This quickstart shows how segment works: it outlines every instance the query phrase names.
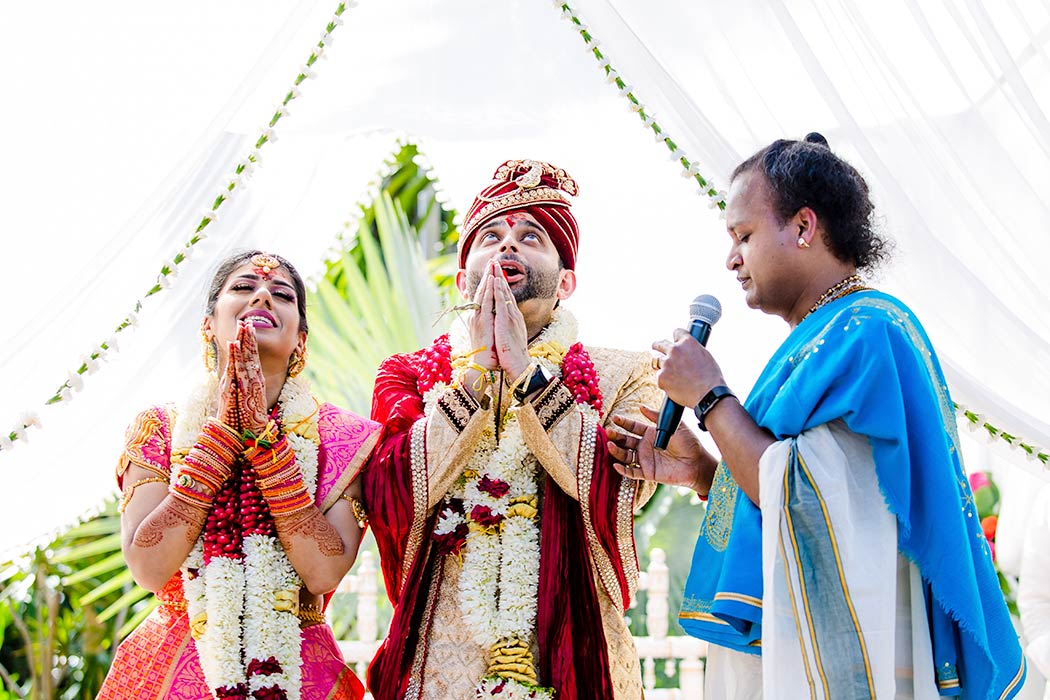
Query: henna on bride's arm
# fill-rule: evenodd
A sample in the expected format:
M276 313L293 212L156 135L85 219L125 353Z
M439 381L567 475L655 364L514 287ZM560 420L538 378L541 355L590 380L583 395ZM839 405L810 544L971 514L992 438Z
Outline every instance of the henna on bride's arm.
M286 552L292 551L295 538L304 538L313 540L322 554L329 557L340 556L345 553L345 545L338 531L317 508L310 508L290 515L278 517L274 519L279 538Z
M207 515L206 511L173 498L168 498L152 513L142 522L136 530L132 542L134 546L142 548L149 548L159 545L168 531L181 525L185 525L184 536L187 542L191 544L195 542L206 520Z

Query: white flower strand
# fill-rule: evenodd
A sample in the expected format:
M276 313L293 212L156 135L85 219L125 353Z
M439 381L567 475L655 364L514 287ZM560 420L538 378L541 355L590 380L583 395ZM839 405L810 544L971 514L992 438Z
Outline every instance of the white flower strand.
M465 542L457 596L466 626L480 645L490 648L500 642L516 639L527 643L535 628L538 604L540 535L537 518L519 514L509 515L511 502L527 501L537 504L539 464L526 445L517 416L511 411L497 446L493 428L487 428L467 467L476 477L460 479L449 493L449 498L462 500L464 515L447 506L439 513L435 535L451 534L462 523L471 524L469 516L476 506L487 506L493 514L503 516L500 526L491 530L472 525ZM554 695L551 689L531 686L511 679L488 677L482 679L476 689L477 697L504 699L521 698L548 700ZM559 347L563 353L575 342L578 331L577 321L568 310L558 309L534 346ZM471 348L465 324L456 324L449 333L453 355L462 355ZM502 497L496 497L480 489L480 480L487 476L490 480L506 482L508 490ZM447 385L438 382L424 397L426 413L430 414ZM545 354L532 358L555 376L561 376L561 364Z
M105 352L93 352L88 357L94 364L82 363L55 391L44 405L50 405L72 401L74 391L79 392L82 387L82 375L93 373L99 369L98 360L104 359L105 354L116 350L115 335L137 326L136 314L142 309L144 301L155 294L173 287L178 275L178 266L190 258L190 250L207 238L206 227L217 220L219 207L233 198L235 192L243 191L245 180L240 177L259 165L259 150L268 142L277 140L274 127L280 119L288 114L287 105L301 95L299 86L304 80L316 77L315 64L332 42L331 33L344 22L342 16L347 8L357 7L357 2L352 1L338 4L321 37L305 63L300 69L292 85L248 155L240 161L210 205L201 212L199 222L193 234L170 261L163 263L154 286L135 302L132 309L117 326L111 339L96 346ZM12 449L16 440L25 441L25 430L32 426L24 424L14 426L0 441L0 452Z
M633 87L625 82L618 70L613 67L608 58L599 49L600 43L576 11L566 2L554 1L553 6L559 10L562 18L571 24L574 32L580 35L589 51L596 59L608 82L616 87L620 95L627 99L630 111L638 114L646 128L653 131L656 142L663 142L671 154L671 160L678 162L686 172L685 176L694 178L699 185L698 194L709 199L711 208L718 208L724 218L726 192L716 189L711 179L702 175L696 165L681 148L677 146L663 127L658 124L635 93Z
M1044 469L1050 470L1050 454L1042 447L1028 441L1022 437L1008 431L999 428L987 421L985 416L972 410L955 401L954 406L958 420L963 420L965 426L971 433L975 433L980 429L985 429L989 444L999 440L1004 441L1012 450L1021 449L1025 454L1026 461L1031 462L1037 460L1042 463Z
M199 537L181 569L188 616L192 627L195 621L204 619L204 636L196 640L202 668L211 689L247 682L250 692L275 685L284 691L289 700L299 700L301 695L301 632L298 618L292 611L279 611L274 608L277 591L290 591L297 600L302 581L275 539L254 534L246 537L242 545L243 560L215 557L206 566L203 555L203 536ZM296 432L285 432L311 498L316 494L319 461L316 404L305 377L287 378L278 401L283 426L297 426ZM209 374L207 380L194 389L177 413L172 440L172 454L185 454L197 439L218 390L217 376ZM245 663L253 659L266 660L272 656L280 663L282 673L247 677Z

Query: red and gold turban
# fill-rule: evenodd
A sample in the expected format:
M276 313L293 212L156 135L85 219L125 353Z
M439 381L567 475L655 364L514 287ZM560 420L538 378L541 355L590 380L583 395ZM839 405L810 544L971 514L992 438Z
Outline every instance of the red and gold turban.
M531 160L509 160L499 167L493 177L495 182L480 192L467 214L458 246L459 267L463 268L472 243L479 228L496 215L512 210L527 212L542 226L558 251L566 269L574 269L579 238L578 226L570 208L570 202L563 192L575 196L578 191L575 181L564 171L548 163Z

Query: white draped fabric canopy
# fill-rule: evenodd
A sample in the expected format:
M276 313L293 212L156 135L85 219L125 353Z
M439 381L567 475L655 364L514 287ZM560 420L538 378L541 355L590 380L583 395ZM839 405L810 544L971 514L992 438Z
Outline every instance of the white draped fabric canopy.
M420 144L452 205L462 211L505 158L545 159L569 170L581 187L575 206L582 230L578 292L571 301L588 342L641 349L686 323L688 302L700 292L718 295L726 311L710 342L732 386L744 393L787 330L781 321L749 310L724 264L728 240L722 221L613 85L560 9L542 0L369 0L347 10L328 50L261 152L263 165L205 231L208 235L165 290L145 301L137 328L118 334L119 347L67 402L42 409L42 404L157 280L159 268L183 246L237 162L247 155L332 15L336 3L320 0L283 4L186 2L164 7L124 1L96 5L0 7L0 69L4 75L0 207L7 292L1 301L5 331L0 346L0 432L16 427L24 410L37 411L43 426L0 454L0 476L8 499L0 517L0 549L20 544L76 517L115 488L111 475L126 423L143 406L176 398L198 360L204 286L215 261L230 249L257 246L281 253L313 273L401 135ZM852 0L578 0L573 6L621 76L684 153L721 190L734 164L773 139L819 131L870 179L884 232L896 242L896 256L876 281L918 311L941 355L956 400L1029 443L1050 447L1050 234L1050 4L1044 0L891 0L875 3ZM975 449L976 460L1011 462L1038 474L1043 466L1004 450Z

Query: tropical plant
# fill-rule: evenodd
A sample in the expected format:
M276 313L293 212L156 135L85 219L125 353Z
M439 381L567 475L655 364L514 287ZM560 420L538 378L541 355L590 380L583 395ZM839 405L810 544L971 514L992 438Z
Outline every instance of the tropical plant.
M3 624L0 666L4 684L0 697L39 700L93 698L109 667L112 651L123 637L156 605L147 592L134 584L121 556L119 522L115 501L110 501L94 516L64 532L48 543L5 565L0 576L0 620Z
M442 307L447 304L449 287L443 287L440 278L452 279L447 269L454 263L448 254L426 261L414 228L397 202L385 190L371 208L374 215L374 232L363 219L353 247L345 252L318 284L311 305L310 361L307 371L318 396L364 414L368 413L376 369L384 358L394 353L410 351L427 344L443 332L449 318L442 317Z

